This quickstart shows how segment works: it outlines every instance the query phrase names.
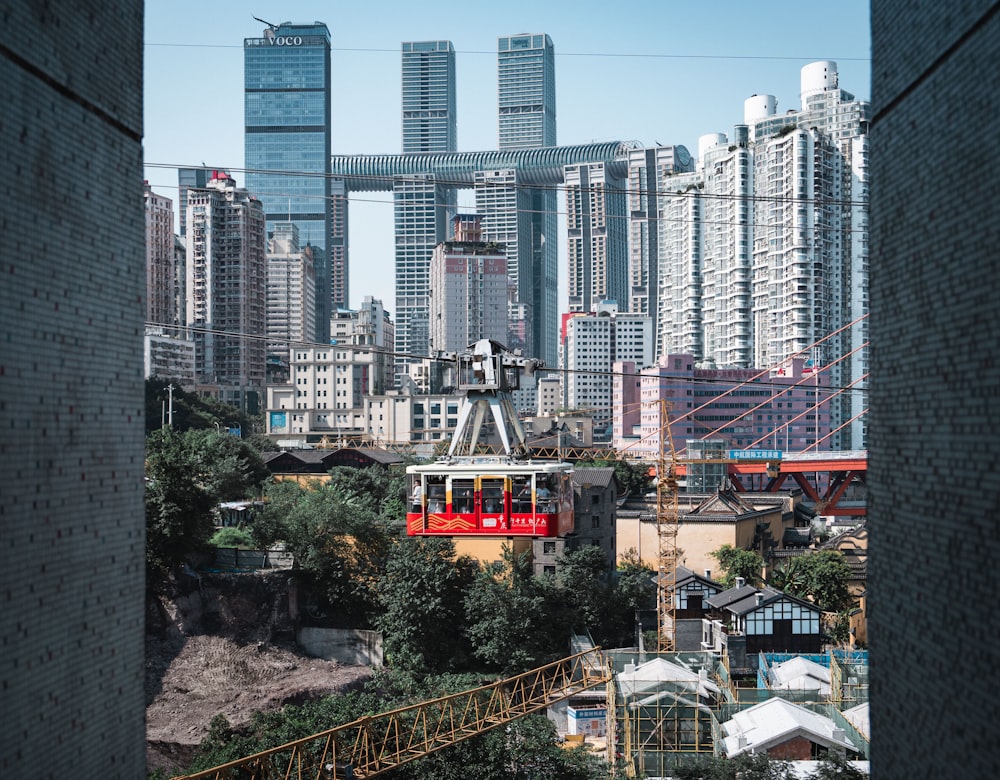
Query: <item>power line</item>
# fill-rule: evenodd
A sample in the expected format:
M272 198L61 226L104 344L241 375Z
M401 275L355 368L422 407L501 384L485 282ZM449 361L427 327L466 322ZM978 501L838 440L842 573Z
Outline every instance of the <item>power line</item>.
M145 327L180 332L195 333L244 340L286 345L308 349L322 349L331 351L349 350L355 353L376 353L399 359L450 363L455 361L437 355L408 353L371 345L333 344L233 331L196 325L179 325L146 321ZM539 372L553 374L598 376L614 378L651 378L650 374L643 374L642 370L631 372L596 369L575 369L542 366L538 368ZM788 388L788 384L773 382L757 382L750 379L743 381L723 395L727 395L740 387L747 386L771 388ZM733 385L733 379L702 377L683 377L684 381L707 385L716 384ZM773 368L767 368L756 374L755 378L770 372ZM798 356L801 352L783 359L776 366ZM823 389L852 389L826 385ZM853 388L854 392L867 392L867 388ZM822 343L828 336L814 343Z
M623 52L566 52L554 51L555 57L592 58L653 59L664 60L777 61L816 61L816 56L704 54L694 54ZM146 41L143 46L159 48L196 48L245 50L244 44L152 42ZM342 53L384 53L398 55L402 53L400 48L364 47L331 47L331 54ZM499 53L495 50L456 49L455 54L495 56ZM825 58L839 62L871 62L871 57L829 57Z

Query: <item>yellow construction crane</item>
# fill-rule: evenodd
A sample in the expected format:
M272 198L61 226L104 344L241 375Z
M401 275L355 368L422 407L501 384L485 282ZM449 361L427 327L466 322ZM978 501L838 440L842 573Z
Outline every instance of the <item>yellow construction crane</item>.
M611 666L597 647L519 675L478 688L361 719L224 765L175 779L211 778L215 780L291 778L324 780L365 779L485 732L601 684L606 684L611 678Z
M660 399L659 452L657 471L657 518L658 552L657 600L658 612L658 652L670 652L676 649L674 596L676 577L678 519L678 506L677 459L672 437L669 418L670 404L666 399Z

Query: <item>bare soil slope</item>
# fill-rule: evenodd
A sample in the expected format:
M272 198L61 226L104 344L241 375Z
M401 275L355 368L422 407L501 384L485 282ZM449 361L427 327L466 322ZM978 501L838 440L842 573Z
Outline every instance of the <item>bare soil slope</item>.
M223 713L234 727L248 723L255 711L277 709L286 704L294 704L355 688L370 677L370 668L307 657L296 650L293 643L271 643L276 627L285 635L281 599L287 599L281 580L242 582L236 591L218 580L206 587L204 580L195 591L173 593L173 598L161 597L152 602L147 620L146 665L147 770L162 769L169 774L184 772L215 714ZM199 633L206 622L212 626L212 633Z

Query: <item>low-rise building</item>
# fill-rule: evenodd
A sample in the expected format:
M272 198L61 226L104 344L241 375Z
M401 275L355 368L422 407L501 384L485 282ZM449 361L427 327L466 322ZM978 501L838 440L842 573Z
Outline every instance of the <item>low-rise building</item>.
M818 653L822 646L821 623L822 612L817 606L767 586L759 588L747 584L743 579L738 577L734 587L709 598L706 602L710 610L709 617L703 621L703 647L714 652L725 652L729 655L731 671L735 674L743 674L755 671L757 653L765 652Z

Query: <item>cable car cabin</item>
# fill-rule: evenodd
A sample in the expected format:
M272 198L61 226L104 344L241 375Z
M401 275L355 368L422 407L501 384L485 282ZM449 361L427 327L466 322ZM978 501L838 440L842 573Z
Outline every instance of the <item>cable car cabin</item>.
M462 535L555 537L572 533L574 523L571 466L565 463L551 462L518 462L498 457L476 457L407 467L409 498L407 532L409 536Z

